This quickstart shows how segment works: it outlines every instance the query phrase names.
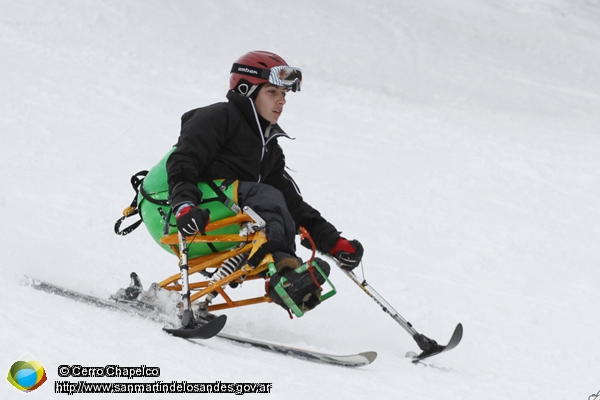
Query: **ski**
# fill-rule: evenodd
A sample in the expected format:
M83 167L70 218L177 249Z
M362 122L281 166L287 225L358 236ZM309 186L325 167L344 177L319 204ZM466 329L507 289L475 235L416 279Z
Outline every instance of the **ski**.
M91 295L85 294L50 283L27 277L26 284L34 289L57 295L84 303L107 309L119 311L146 318L162 323L167 322L167 318L153 305L141 302L131 302L123 303L112 300L104 299Z
M26 277L28 285L35 289L57 295L91 305L102 308L124 312L128 314L150 319L154 321L162 323L173 324L173 317L164 314L161 309L151 304L140 301L119 302L114 300L103 299L95 296L85 294L32 278ZM166 332L175 336L190 339L208 339L219 333L223 328L227 319L225 315L221 315L212 320L200 325L196 325L191 328L173 328L167 327L163 328Z
M324 353L281 345L232 335L224 333L218 333L217 337L225 339L248 346L255 347L272 352L286 355L310 361L349 367L358 367L370 364L376 359L377 353L373 351L364 352L350 355L337 355Z
M194 329L177 328L173 329L164 328L167 332L179 337L190 339L200 338L205 339L215 336L219 338L249 346L310 361L349 367L358 367L370 364L376 359L378 353L371 351L348 355L337 355L318 352L236 336L221 332L226 320L226 315L221 315L208 323ZM124 312L128 314L150 319L162 323L172 323L172 317L164 314L164 311L154 305L140 301L118 302L114 300L105 299L64 288L54 284L27 277L25 283L35 289L102 308Z
M442 353L451 350L457 346L460 342L462 338L463 332L463 328L460 322L456 327L447 345L443 346L437 344L431 349L423 352L419 354L412 352L407 352L406 357L411 358L413 363L417 363L423 360L428 358Z

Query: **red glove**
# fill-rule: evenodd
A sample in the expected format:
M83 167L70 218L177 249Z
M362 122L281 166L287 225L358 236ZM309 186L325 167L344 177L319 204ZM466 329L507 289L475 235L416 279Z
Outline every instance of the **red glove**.
M360 264L364 251L363 247L358 240L349 241L341 236L330 253L339 263L340 267L350 272Z
M200 209L196 206L190 203L186 203L179 207L176 213L176 223L179 231L188 236L194 235L197 231L204 235L206 227L210 220L209 211Z

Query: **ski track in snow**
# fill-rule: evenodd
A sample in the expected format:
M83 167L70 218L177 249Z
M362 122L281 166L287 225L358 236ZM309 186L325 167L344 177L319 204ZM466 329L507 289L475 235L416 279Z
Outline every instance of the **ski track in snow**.
M161 2L0 0L1 97L0 204L4 228L0 272L3 277L0 367L7 369L25 353L32 355L45 366L49 381L27 396L53 398L58 365L109 366L160 366L162 382L272 382L271 394L245 394L253 398L444 399L586 399L600 390L600 307L598 297L600 246L600 4L597 0L459 1L326 1L289 4L271 1ZM444 344L459 321L466 331L458 348L416 366L403 356L418 347L405 331L337 270L331 274L339 293L303 318L290 321L284 311L270 304L229 311L226 332L326 352L344 354L375 349L380 357L369 367L350 369L316 364L216 340L194 344L167 336L154 322L88 306L24 287L23 274L103 297L128 284L129 273L136 270L146 286L177 272L176 260L155 245L143 228L124 238L113 234L113 224L132 198L129 176L154 165L176 141L182 112L225 99L230 65L240 55L255 48L274 51L305 72L303 91L290 95L280 124L296 141L281 141L290 168L306 199L350 238L359 238L366 248L364 267L367 281L422 333ZM17 399L23 396L6 381L0 391L2 399ZM124 382L118 379L88 378L92 382ZM95 394L93 398L113 398L115 394ZM254 292L249 283L240 292Z

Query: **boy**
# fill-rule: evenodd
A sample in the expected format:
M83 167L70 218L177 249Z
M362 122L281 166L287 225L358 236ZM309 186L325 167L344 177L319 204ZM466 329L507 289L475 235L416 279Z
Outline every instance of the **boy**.
M273 254L276 267L279 273L288 268L295 269L303 263L295 254L295 236L300 226L305 227L315 242L318 251L331 255L348 271L359 265L363 252L362 245L356 240L350 241L342 237L334 226L322 217L320 213L304 201L297 186L285 169L285 157L277 141L281 137L289 138L278 124L289 91L300 91L302 77L301 70L290 66L276 54L263 51L252 51L239 58L233 65L230 77L230 89L227 95L228 102L223 102L192 110L183 115L181 132L176 148L167 160L167 168L170 198L179 231L189 236L197 232L203 233L209 220L209 212L197 208L203 196L197 186L197 182L218 179L238 179L238 199L241 207L249 206L265 220L268 241L278 243L279 247Z

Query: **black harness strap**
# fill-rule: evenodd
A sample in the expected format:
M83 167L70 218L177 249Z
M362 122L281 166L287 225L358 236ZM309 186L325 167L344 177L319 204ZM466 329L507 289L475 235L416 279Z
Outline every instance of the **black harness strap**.
M207 185L212 189L216 196L212 198L204 199L200 202L203 204L213 201L219 201L236 213L239 211L239 206L231 199L224 193L237 179L225 179L219 187L213 180L206 180Z
M159 200L151 198L144 188L142 184L139 187L139 193L141 193L145 200L147 200L152 203L158 205L169 205L169 200Z
M149 171L145 170L139 172L131 177L130 181L132 186L136 193L129 207L128 207L123 211L124 216L118 219L115 224L114 230L117 235L125 236L135 230L141 224L142 220L140 214L140 220L127 227L120 231L120 226L125 219L134 215L139 214L139 210L137 201L138 193L143 187L142 182ZM144 195L145 199L148 197Z
M117 220L115 224L114 229L115 233L118 235L124 236L134 231L142 222L141 217L140 215L140 220L137 221L131 225L121 230L120 229L122 223L125 219L134 215L139 214L139 210L135 209L132 213L125 215Z

